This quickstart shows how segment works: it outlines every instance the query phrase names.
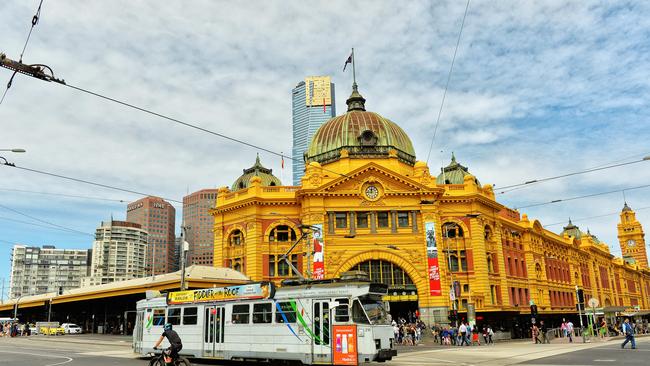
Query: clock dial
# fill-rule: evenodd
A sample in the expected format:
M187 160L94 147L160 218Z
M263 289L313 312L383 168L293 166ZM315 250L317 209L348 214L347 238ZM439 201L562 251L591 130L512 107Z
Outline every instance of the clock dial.
M627 244L629 247L633 247L636 244L634 240L633 239L629 239L627 242Z
M379 195L379 190L373 185L369 185L365 190L365 194L367 198L372 200L376 199Z

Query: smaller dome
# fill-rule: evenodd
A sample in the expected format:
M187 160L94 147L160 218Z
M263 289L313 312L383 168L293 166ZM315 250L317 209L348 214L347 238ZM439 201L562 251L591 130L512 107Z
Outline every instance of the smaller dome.
M243 174L234 182L231 189L234 191L246 188L249 188L252 178L256 177L261 181L261 186L278 186L282 185L281 181L276 177L272 173L272 169L268 169L261 165L260 159L258 153L255 164L250 168L243 170Z
M579 227L573 224L571 220L570 218L567 226L563 228L563 230L561 234L562 235L566 234L573 237L577 239L580 239L584 234L579 228Z
M628 206L626 202L625 201L624 206L622 210L622 212L628 212L633 210Z
M450 164L447 167L441 168L441 172L436 179L436 183L439 185L448 184L464 184L465 176L470 175L468 168L464 166L457 162L454 154L452 151L452 156ZM480 186L480 184L478 180L474 178L477 185Z

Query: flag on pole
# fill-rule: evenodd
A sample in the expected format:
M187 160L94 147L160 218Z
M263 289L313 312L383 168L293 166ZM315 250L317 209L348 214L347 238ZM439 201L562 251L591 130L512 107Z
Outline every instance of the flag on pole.
M352 63L353 59L353 55L351 54L347 59L345 62L343 70L344 72L348 63L349 64Z

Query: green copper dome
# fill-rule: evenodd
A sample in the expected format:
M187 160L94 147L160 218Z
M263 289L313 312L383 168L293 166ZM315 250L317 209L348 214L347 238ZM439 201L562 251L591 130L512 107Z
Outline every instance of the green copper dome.
M396 150L398 159L411 165L415 164L415 152L410 138L398 125L376 113L365 111L365 99L358 93L357 84L353 84L353 93L347 101L348 107L347 113L333 118L326 122L316 131L304 156L306 162L316 161L322 164L338 160L343 149L347 150L349 158L367 158L388 157L390 150Z
M255 164L250 168L243 170L243 174L234 182L231 188L233 191L250 187L250 179L255 176L261 177L262 183L261 181L262 186L278 186L282 185L280 180L272 174L272 169L269 169L262 166L258 154Z
M467 167L464 166L457 162L454 154L452 152L452 156L450 164L447 167L441 168L441 173L437 177L436 182L438 185L449 184L464 184L464 177L470 174ZM480 185L477 179L476 183Z
M561 235L567 234L577 239L581 239L584 234L577 226L572 223L571 219L569 219L569 222L567 226L563 228Z

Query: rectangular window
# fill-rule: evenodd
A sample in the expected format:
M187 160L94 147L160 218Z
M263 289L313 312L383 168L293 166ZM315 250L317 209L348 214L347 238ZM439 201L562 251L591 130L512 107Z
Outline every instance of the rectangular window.
M261 304L253 304L253 323L263 324L267 324L272 322L272 303L263 303Z
M167 313L167 323L171 323L173 325L180 325L181 308L168 308Z
M398 228L399 227L408 227L409 225L409 212L403 211L401 211L397 213Z
M278 302L280 310L276 310L276 323L286 323L284 322L292 323L296 323L296 313L293 309L291 303L287 302Z
M245 304L243 305L233 305L232 310L232 324L248 324L250 316L250 304Z
M153 320L153 325L158 326L163 326L165 323L165 309L154 309Z
M389 227L389 213L387 212L377 212L377 226L381 228L384 228Z
M197 324L197 307L189 307L183 309L183 325L193 325Z
M339 305L335 309L335 321L338 322L348 322L349 320L349 300L345 298L340 298L335 300L338 301Z
M368 228L368 212L357 212L356 223L358 228Z
M273 277L276 276L276 256L272 255L269 255L269 276Z
M335 227L338 228L347 228L347 213L343 212L338 212L336 213L335 214Z

